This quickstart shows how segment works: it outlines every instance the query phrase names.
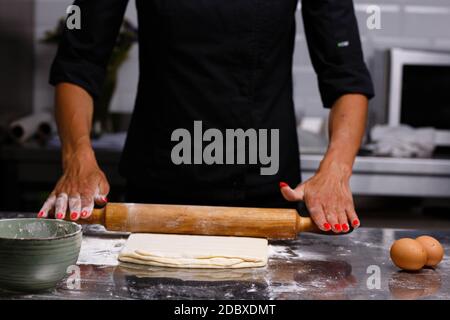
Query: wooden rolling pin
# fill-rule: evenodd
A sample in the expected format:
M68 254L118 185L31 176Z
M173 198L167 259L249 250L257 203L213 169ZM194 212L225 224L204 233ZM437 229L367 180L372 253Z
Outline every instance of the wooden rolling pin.
M293 209L254 208L176 205L119 203L109 203L103 208L94 210L90 218L85 220L81 219L77 222L87 224L99 224L104 225L108 231L121 231L139 233L161 233L211 235L256 237L272 239L295 239L300 232L307 232L333 234L332 232L321 232L310 218L302 217Z

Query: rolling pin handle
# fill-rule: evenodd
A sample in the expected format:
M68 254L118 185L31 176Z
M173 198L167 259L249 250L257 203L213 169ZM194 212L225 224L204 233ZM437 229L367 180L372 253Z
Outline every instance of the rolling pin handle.
M322 233L322 232L316 225L311 218L307 217L303 217L299 215L297 215L296 222L296 230L297 234L300 233L306 232L317 233Z
M351 233L354 230L351 226L349 231L344 233L335 233L332 231L323 231L318 228L311 218L298 215L296 221L296 229L297 233L305 232L321 234L328 235L343 235Z
M103 206L105 207L93 209L92 215L87 219L85 219L85 223L88 224L99 224L105 226L105 220L107 205Z
M107 205L101 208L95 209L94 208L90 217L86 219L78 219L76 222L80 224L99 224L105 226L105 222L106 208ZM67 214L65 220L68 221L72 221L68 215Z

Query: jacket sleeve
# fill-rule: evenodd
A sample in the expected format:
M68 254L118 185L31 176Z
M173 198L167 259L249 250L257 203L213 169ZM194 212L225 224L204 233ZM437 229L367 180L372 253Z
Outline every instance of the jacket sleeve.
M370 100L374 95L373 84L368 70L364 62L359 33L352 0L302 0L302 13L306 38L312 63L317 75L320 93L324 107L330 109L337 98L348 93L358 93L366 95Z
M49 83L55 85L61 82L67 82L75 84L85 89L93 98L97 98L101 91L106 72L106 68L117 38L127 5L128 0L77 0L73 3L80 8L80 16L81 24L80 29L70 29L64 24L63 31L56 56L52 64Z

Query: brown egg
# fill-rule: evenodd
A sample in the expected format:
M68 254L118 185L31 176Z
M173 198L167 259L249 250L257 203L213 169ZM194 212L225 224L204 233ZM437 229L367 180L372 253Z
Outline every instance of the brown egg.
M430 267L434 267L438 265L439 263L443 258L444 254L444 250L442 246L439 241L434 238L433 237L424 235L417 238L415 239L420 242L426 251L427 253L427 261L425 265Z
M427 261L427 254L424 248L421 243L413 239L407 238L403 238L394 242L391 248L390 253L391 258L395 265L400 268L404 270L411 271L415 271L419 270L424 266Z

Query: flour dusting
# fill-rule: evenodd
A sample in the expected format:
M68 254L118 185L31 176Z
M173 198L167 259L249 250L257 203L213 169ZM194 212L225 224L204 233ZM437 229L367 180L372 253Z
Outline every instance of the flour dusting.
M268 254L269 258L276 259L287 259L292 257L295 255L291 252L290 252L286 246L278 245L269 245L268 248Z
M82 243L80 254L78 260L78 264L100 265L109 266L114 266L118 265L118 256L124 245L127 239L119 238L120 239L114 238L86 237L84 237Z

